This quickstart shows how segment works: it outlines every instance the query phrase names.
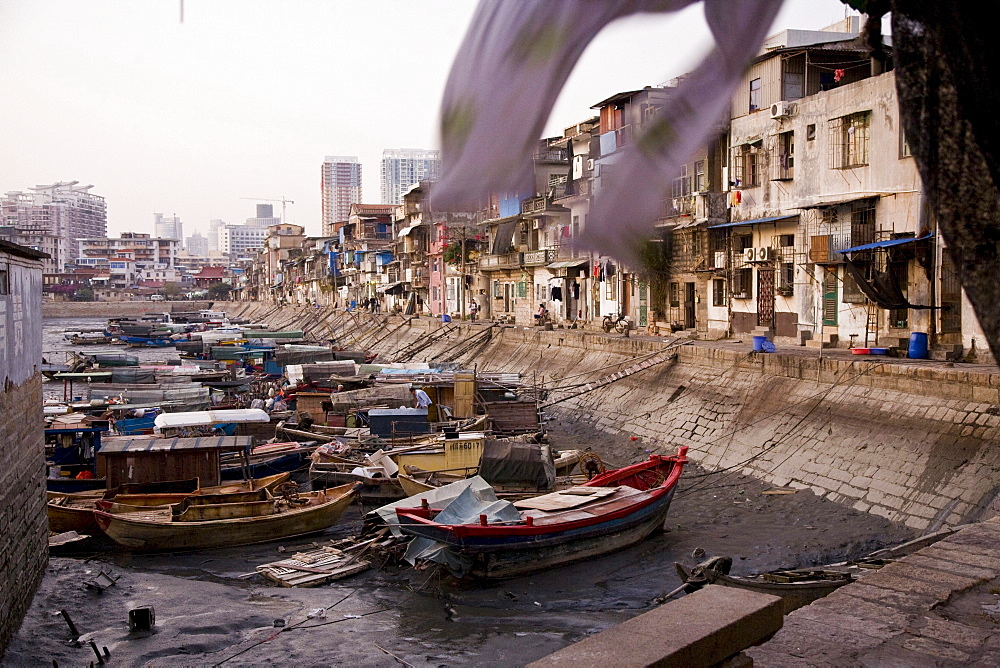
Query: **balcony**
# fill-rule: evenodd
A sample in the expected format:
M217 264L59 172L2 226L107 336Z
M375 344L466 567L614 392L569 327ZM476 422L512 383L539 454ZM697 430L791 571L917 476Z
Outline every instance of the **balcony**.
M542 196L527 199L522 201L521 208L522 214L540 213L545 211L547 207L547 197Z
M521 266L521 261L522 254L517 252L514 252L501 255L487 255L480 258L479 263L479 268L486 271L504 269L517 268Z
M550 249L531 251L522 253L523 258L522 259L523 266L531 266L546 265L554 259L555 251Z

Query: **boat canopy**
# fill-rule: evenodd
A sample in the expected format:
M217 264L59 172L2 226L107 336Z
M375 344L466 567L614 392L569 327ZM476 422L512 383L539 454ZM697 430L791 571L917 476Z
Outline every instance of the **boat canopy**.
M157 429L189 427L228 423L240 423L269 422L270 418L267 412L261 409L233 409L229 410L221 410L169 413L165 413L156 417L154 425Z
M248 451L252 446L253 436L228 436L226 437L168 438L119 437L111 437L104 439L100 454L150 452L205 450L232 451Z

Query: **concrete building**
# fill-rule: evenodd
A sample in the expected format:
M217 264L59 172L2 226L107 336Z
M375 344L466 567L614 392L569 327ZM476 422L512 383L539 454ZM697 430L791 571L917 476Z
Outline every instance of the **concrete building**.
M436 150L412 149L384 149L381 163L381 196L383 204L401 204L403 195L413 186L421 181L434 181L440 177L440 152Z
M203 236L196 230L192 235L186 238L184 248L191 256L202 257L209 255L209 243L207 238Z
M180 242L174 239L153 238L149 234L125 232L118 238L96 238L80 239L82 256L76 259L75 264L82 267L107 268L107 274L100 274L91 281L101 286L124 289L137 285L142 280L177 280L176 269L176 258Z
M4 334L0 337L0 376L4 379L0 394L0 486L4 491L0 505L0 526L3 532L0 547L0 568L5 575L0 580L0 658L21 621L43 576L48 557L43 417L42 412L42 386L39 366L42 356L42 273L44 256L41 252L0 240L0 325Z
M268 235L268 227L281 224L281 219L274 216L272 204L256 204L256 217L246 219L245 224L239 225L226 224L217 227L218 241L218 250L232 260L246 259L251 258L260 252Z
M79 186L79 180L34 186L29 192L12 191L5 194L0 202L0 237L12 242L35 248L49 255L45 260L45 273L62 272L66 265L80 254L79 239L105 236L107 231L106 203L103 197L90 193L91 185Z
M180 218L176 214L170 217L167 217L160 213L154 213L154 236L158 238L167 239L174 239L180 241L183 248L183 224Z
M326 156L321 169L322 217L322 229L325 236L333 227L334 223L343 222L349 218L351 205L362 202L362 166L358 161L357 156Z

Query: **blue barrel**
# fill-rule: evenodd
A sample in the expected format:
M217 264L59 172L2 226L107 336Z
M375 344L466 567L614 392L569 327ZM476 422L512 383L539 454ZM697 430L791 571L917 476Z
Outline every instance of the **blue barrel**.
M753 352L764 352L764 344L767 340L767 336L753 336Z
M913 359L927 359L929 354L928 351L928 337L927 333L919 332L912 332L910 338L908 352L908 358Z

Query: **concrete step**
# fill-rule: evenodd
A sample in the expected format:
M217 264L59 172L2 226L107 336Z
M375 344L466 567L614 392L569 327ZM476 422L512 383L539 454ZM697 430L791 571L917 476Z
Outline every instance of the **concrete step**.
M962 359L964 354L964 347L960 344L935 344L930 351L930 358L939 361L957 361Z

